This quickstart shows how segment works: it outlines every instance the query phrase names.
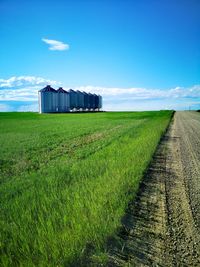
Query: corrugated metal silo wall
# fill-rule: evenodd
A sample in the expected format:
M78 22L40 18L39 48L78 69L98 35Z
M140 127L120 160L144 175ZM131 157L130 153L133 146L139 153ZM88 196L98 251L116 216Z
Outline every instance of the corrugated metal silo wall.
M77 107L77 93L73 91L69 91L70 99L70 109L78 108Z
M99 99L97 95L95 94L94 93L95 99L95 107L93 108L98 109L98 105Z
M93 97L91 93L87 94L89 95L89 100L88 105L89 103L88 107L89 105L89 109L92 109L93 105L92 103L93 101Z
M63 105L62 108L62 112L66 112L67 110L67 93L62 93L63 97L63 103L62 101Z
M82 92L78 91L76 92L77 94L77 108L79 109L80 108L84 108L84 94Z
M44 113L48 113L52 112L52 92L41 92L41 104L43 112Z
M42 100L41 93L39 90L38 95L38 99L39 109L39 113L43 113L43 109Z
M102 96L100 94L99 99L99 108L101 109L103 104L102 101Z
M58 112L68 112L70 107L69 104L69 94L67 93L61 92L56 93L58 94Z
M90 97L88 93L87 94L87 109L91 108L90 107Z
M59 92L57 93L58 99L58 112L64 112L65 110L65 94L63 92Z
M95 94L92 94L92 108L95 109Z
M101 103L100 95L98 95L98 109L102 108L100 107Z
M69 93L65 93L65 104L66 102L65 112L68 112L70 109L70 104Z
M84 108L84 95L82 91L81 94L81 108Z
M84 109L88 109L89 107L89 96L86 92L82 93L84 94Z
M58 112L58 93L56 92L52 92L52 112Z

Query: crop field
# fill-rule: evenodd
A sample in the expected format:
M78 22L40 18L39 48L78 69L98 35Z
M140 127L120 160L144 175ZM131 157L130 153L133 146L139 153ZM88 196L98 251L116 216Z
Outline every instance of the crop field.
M108 260L105 266L161 266L165 267L174 266L200 266L200 133L200 113L193 111L176 111L166 132L159 144L147 171L144 176L138 190L137 195L129 204L120 229L117 236L113 236L112 244L107 245L106 253Z
M128 204L134 197L138 189L141 180L149 164L161 137L170 121L172 113L171 111L161 111L157 112L119 112L75 114L54 114L18 113L0 113L0 188L1 210L0 224L1 234L1 259L0 266L80 266L87 254L91 250L97 253L103 251L106 240L117 231Z

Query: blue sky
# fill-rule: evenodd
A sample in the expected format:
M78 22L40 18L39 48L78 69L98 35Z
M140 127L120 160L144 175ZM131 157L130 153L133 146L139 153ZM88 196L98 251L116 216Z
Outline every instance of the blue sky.
M54 1L36 0L29 1L21 0L0 0L0 34L1 38L0 47L1 54L0 59L0 110L4 111L23 110L37 110L37 91L49 82L56 88L61 85L66 89L71 88L100 93L104 100L104 110L143 110L171 108L175 109L200 108L200 0L194 0L95 0L58 0Z

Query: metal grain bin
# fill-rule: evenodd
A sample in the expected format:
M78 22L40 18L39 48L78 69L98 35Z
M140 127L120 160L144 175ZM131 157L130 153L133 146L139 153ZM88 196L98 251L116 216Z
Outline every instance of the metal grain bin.
M95 107L95 94L92 94L92 108L94 111Z
M98 109L101 109L102 107L102 96L100 95L98 95L99 101L98 105Z
M89 110L93 108L93 95L90 93L88 93L89 98L88 107Z
M77 93L73 90L71 89L68 91L69 95L69 100L70 108L71 110L75 108L76 110L77 108Z
M52 112L58 112L58 95L56 90L54 88L54 91L52 91Z
M46 86L46 87L42 89L38 92L39 102L39 112L42 113L50 113L57 112L58 110L58 104L57 91L54 89L49 85Z
M58 112L65 112L69 111L69 93L66 91L61 87L57 90L58 98Z
M69 112L70 110L70 96L68 92L66 90L65 98L66 96L66 112Z
M88 93L84 92L83 91L84 99L84 108L85 110L89 108L89 97Z
M77 94L77 109L83 109L84 107L84 96L83 92L81 92L77 90L76 92Z
M94 95L95 104L94 107L96 109L98 109L99 102L99 98L95 93Z

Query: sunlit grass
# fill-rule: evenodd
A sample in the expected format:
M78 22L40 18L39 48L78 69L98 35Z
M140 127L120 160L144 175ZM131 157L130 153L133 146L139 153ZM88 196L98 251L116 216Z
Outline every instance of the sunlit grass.
M0 191L1 203L1 266L67 266L78 261L85 254L85 249L89 246L95 249L100 249L108 236L113 234L119 225L128 202L133 198L143 174L151 159L159 140L170 120L171 112L167 111L162 112L120 113L72 114L41 115L32 113L0 113L0 147L1 187Z

